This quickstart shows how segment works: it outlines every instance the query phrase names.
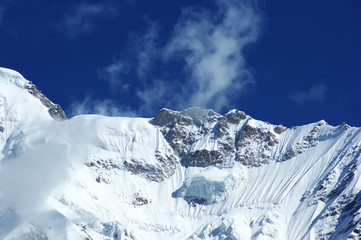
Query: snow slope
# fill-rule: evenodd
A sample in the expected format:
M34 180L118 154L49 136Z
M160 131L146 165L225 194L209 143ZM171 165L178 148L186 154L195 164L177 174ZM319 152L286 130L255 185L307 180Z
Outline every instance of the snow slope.
M348 239L359 239L361 231L361 196L360 192L361 130L344 124L334 127L323 121L293 128L285 128L256 120L235 109L223 116L209 110L194 108L179 112L163 109L155 119L109 117L94 115L81 115L62 121L51 116L48 107L26 87L30 83L19 74L11 70L0 68L0 239Z

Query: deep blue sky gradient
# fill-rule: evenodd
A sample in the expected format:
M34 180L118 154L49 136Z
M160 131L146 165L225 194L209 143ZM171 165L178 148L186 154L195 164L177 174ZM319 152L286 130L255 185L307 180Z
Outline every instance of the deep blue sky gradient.
M216 5L211 0L165 0L91 1L1 0L0 9L0 66L14 69L33 82L54 102L60 104L69 115L74 102L82 102L86 97L98 102L108 98L115 108L125 109L147 117L155 116L160 107L170 107L167 101L160 101L150 109L139 112L139 105L144 103L134 95L137 89L149 86L160 76L159 71L164 76L169 70L171 77L178 71L180 77L164 81L168 84L182 84L183 70L181 63L174 61L150 69L146 85L140 86L132 70L122 76L122 83L128 86L128 91L114 90L104 78L100 77L99 72L115 60L121 58L131 65L136 63L133 55L139 38L154 23L158 28L158 40L160 44L167 41L184 8L191 6L215 11ZM361 2L356 0L339 1L335 0L302 1L277 0L279 1L263 0L257 4L262 20L260 35L257 41L244 48L244 56L247 67L254 77L254 84L248 86L220 110L222 114L233 108L240 109L255 118L276 124L281 123L287 126L300 125L324 119L332 125L338 125L344 121L353 126L361 126L361 13ZM65 15L73 13L82 2L89 5L103 3L105 7L114 8L114 12L110 11L93 19L89 19L89 30L68 30L64 24ZM306 95L314 88L324 92L317 97ZM305 100L295 100L296 95Z

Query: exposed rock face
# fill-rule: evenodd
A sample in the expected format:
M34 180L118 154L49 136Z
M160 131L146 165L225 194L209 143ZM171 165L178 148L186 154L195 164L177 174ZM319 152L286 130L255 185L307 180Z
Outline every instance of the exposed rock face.
M204 149L205 150L197 150L193 152L191 152L183 158L183 165L187 167L188 166L192 166L205 167L211 165L217 164L218 163L222 163L223 161L224 156L219 152L214 150L209 151Z
M247 116L244 112L240 111L236 110L238 111L230 111L229 113L225 114L224 118L225 122L227 122L233 124L239 124L241 120L243 120L247 118Z
M278 125L274 127L274 131L278 134L280 134L287 130L287 128L280 124L281 125Z
M146 163L145 159L140 159L138 160L133 158L120 160L121 159L101 159L94 161L95 160L85 163L86 166L94 169L96 173L96 181L99 183L104 183L109 184L110 182L109 177L111 173L115 173L115 174L124 170L128 171L135 175L137 175L149 180L149 181L160 182L168 178L173 175L178 161L174 154L170 153L163 155L156 151L155 156L158 162L155 164L150 164Z
M166 155L164 159L161 155L156 155L157 159L159 162L159 164L155 165L148 164L143 161L138 161L134 159L132 159L129 161L125 161L124 164L124 169L129 171L136 175L142 176L143 177L151 181L159 182L164 180L171 176L174 172L176 167L177 161L175 157L175 156L170 155Z
M319 142L318 135L320 128L320 126L328 124L326 122L322 121L320 121L311 131L298 142L294 145L290 146L287 151L280 160L281 161L285 161L305 152L306 151L310 148L316 146Z
M193 166L200 167L204 167L223 163L230 159L235 159L248 166L259 166L272 161L273 157L271 156L272 150L279 142L277 135L273 128L273 125L265 123L260 124L241 111L233 110L223 116L209 109L191 108L180 112L164 109L159 112L155 118L150 121L153 124L160 127L162 133L181 160L182 165L188 167ZM285 127L278 126L281 132L286 131Z
M279 142L278 138L269 124L263 127L255 127L250 125L246 123L238 135L236 135L236 145L237 149L236 160L242 163L247 166L258 166L269 163L274 159L272 155L272 151Z
M66 120L67 118L67 117L65 113L61 107L59 106L61 105L54 104L53 106L49 107L48 111L51 117L52 117L56 120Z
M211 132L218 120L219 120L223 117L212 110L197 108L190 108L192 109L187 109L181 112L173 111L163 108L151 122L153 124L160 127L162 133L173 149L176 154L181 158L181 163L185 166L206 166L222 162L224 161L220 157L221 153L212 152L208 149L204 149L192 152L191 147L203 138L203 136Z
M155 118L151 120L151 123L158 126L163 127L167 126L168 127L173 127L177 124L181 124L186 126L189 125L193 124L193 121L191 117L183 115L178 112L166 109L161 109L160 111Z
M28 91L31 94L35 97L39 99L42 103L42 104L48 108L48 113L49 111L50 116L56 120L65 120L68 118L67 117L65 113L59 105L53 103L43 94L42 94L40 90L38 90L36 86L31 82L29 82L25 87Z
M163 109L149 122L158 127L160 132L171 147L164 153L154 151L155 164L148 164L146 160L136 158L101 160L90 162L88 167L95 167L97 174L97 181L103 183L109 183L109 177L103 172L127 170L133 174L141 176L151 181L160 182L173 175L179 160L184 167L206 167L214 165L222 166L237 161L247 167L255 167L265 165L273 161L277 162L289 160L315 146L321 141L330 137L330 132L326 137L320 131L320 127L328 123L321 121L315 125L309 133L296 142L291 142L283 145L280 152L280 136L289 129L281 125L276 126L266 122L255 120L238 110L233 110L223 116L209 109L191 108L180 112ZM340 125L331 136L345 130L345 125ZM293 127L293 131L298 129Z
M137 207L141 206L146 205L151 202L152 201L150 201L139 193L138 192L133 195L133 197L132 204L136 207Z
M162 109L155 118L151 120L152 124L160 127L162 133L173 149L176 154L180 157L183 165L188 166L195 166L199 164L202 166L206 166L221 162L223 162L219 153L211 152L205 149L201 151L193 151L190 149L193 144L202 139L204 135L211 132L213 125L223 117L212 110L197 108L190 108L192 109L187 109L181 112L174 111L166 109Z
M191 108L180 112L166 109L162 109L155 118L151 120L152 124L159 126L164 136L181 160L182 165L186 167L205 167L225 163L230 159L234 159L249 167L260 166L267 164L273 161L284 161L289 160L315 146L320 142L330 137L330 132L326 137L319 132L321 126L329 125L324 121L318 122L308 134L304 136L298 141L294 143L287 144L284 151L279 151L278 146L280 142L279 136L289 129L281 125L273 125L269 123L255 120L248 116L243 112L237 110L233 110L223 116L209 109ZM337 134L350 128L347 124L343 123L335 130L333 134Z
M344 122L339 126L345 129L350 129L351 127L351 126Z

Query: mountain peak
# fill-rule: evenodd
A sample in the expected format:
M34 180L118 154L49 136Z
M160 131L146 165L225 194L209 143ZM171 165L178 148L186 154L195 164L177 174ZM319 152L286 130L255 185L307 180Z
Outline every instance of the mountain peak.
M60 110L31 83L14 71L0 69L0 239L270 239L360 239L361 223L361 130L344 124L335 127L321 121L301 126L288 128L255 119L236 109L221 115L210 109L191 108L180 111L161 109L153 119L143 118L108 117L97 115L80 115L65 121L54 121L53 117L62 116Z
M0 81L3 83L9 84L13 84L18 87L22 88L26 87L25 86L28 82L21 74L16 71L6 68L4 68L0 67Z
M53 119L58 120L63 120L67 119L66 114L59 105L55 104L48 99L33 83L27 80L19 73L13 70L5 68L0 68L0 87L7 90L0 93L0 97L4 98L9 105L11 101L14 105L28 105L31 98L29 94L38 99L43 106L46 107L48 113ZM18 106L19 110L25 110L26 107L22 108ZM19 98L14 98L15 91ZM22 94L22 97L18 96Z

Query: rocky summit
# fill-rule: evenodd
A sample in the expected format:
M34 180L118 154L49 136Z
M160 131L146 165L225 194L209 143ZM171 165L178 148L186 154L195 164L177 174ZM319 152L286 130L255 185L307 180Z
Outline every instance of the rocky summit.
M232 110L223 115L209 109L191 108L180 111L161 109L154 118L107 117L98 115L80 115L68 119L59 105L53 103L30 82L14 71L0 67L0 239L224 239L361 239L361 129L344 124L332 126L323 120L302 126L287 127L257 120L238 110Z

